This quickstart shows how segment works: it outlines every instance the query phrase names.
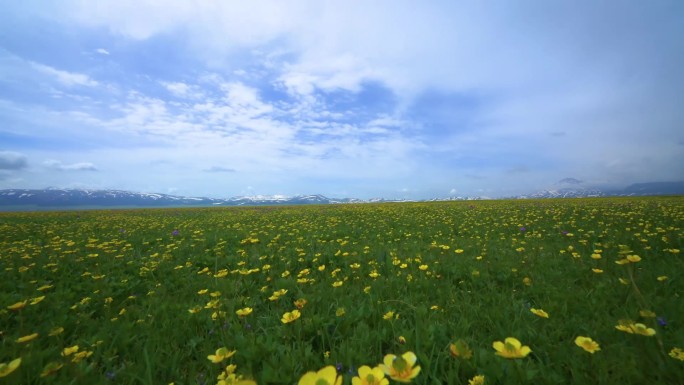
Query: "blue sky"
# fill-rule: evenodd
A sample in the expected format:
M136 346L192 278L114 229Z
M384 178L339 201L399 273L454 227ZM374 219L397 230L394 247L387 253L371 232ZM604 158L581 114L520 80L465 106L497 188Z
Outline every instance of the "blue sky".
M61 1L4 2L0 25L0 188L110 188L191 196L288 195L320 193L332 197L422 198L472 195L501 197L552 187L562 178L577 178L585 186L624 186L634 182L684 180L684 4L680 1L498 1L287 1Z

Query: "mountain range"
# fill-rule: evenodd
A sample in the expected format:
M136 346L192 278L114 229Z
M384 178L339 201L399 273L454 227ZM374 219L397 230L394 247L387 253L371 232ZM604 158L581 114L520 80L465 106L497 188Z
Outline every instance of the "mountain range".
M45 189L10 189L0 190L0 210L13 210L87 208L162 207L187 207L282 205L398 202L407 200L391 200L379 198L365 200L352 198L336 199L326 197L322 195L300 195L289 197L280 195L268 196L241 196L223 199L200 197L185 197L165 194L132 192L116 190L64 189L49 188ZM684 182L662 182L633 184L623 189L604 190L593 188L583 188L580 181L569 177L560 181L551 188L526 195L507 197L511 199L569 198L619 196L684 195ZM452 197L427 199L422 201L478 200L489 199L485 197Z

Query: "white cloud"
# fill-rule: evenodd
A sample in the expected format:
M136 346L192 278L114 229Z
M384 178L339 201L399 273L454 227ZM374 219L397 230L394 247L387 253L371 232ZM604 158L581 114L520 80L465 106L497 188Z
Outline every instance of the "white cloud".
M95 50L95 52L104 55L110 55L110 52L107 50L103 48L99 48Z
M186 83L180 82L161 82L162 85L173 95L180 98L194 99L198 99L204 96L199 87L190 85Z
M28 167L27 157L20 153L12 151L0 151L0 170L19 170L24 169Z
M53 68L53 67L34 62L30 62L31 66L35 69L54 78L59 82L67 86L84 86L93 87L98 85L99 83L88 76L84 74L77 73L60 70Z
M50 159L44 161L43 165L51 169L62 171L98 171L97 167L93 163L87 162L79 162L71 164L65 164L57 160Z

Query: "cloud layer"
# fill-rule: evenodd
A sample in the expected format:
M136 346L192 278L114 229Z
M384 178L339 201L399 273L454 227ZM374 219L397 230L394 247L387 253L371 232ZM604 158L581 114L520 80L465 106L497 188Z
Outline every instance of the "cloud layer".
M14 176L0 180L0 187L88 186L228 197L247 191L264 194L322 193L333 196L420 198L453 194L500 196L542 188L569 176L590 185L618 185L644 181L684 179L683 114L677 98L684 85L684 45L683 6L676 1L625 5L618 1L557 3L529 1L517 4L378 2L229 2L66 2L50 4L26 2L12 5L0 20L0 70L11 75L0 80L0 138L7 151L0 154L0 168ZM99 172L49 173L49 170ZM37 24L49 33L34 33Z

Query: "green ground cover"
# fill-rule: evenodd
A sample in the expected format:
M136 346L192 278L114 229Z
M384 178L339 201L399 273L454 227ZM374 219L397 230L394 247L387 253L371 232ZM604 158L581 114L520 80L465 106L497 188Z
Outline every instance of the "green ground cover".
M416 353L412 384L468 384L483 381L487 384L677 384L684 380L684 309L683 250L684 197L556 200L494 201L321 206L166 209L23 213L0 213L0 384L216 384L221 373L226 385L240 376L260 384L296 384L307 372L333 365L346 385L362 366L376 367L390 354ZM390 367L404 364L400 358L384 368L396 378L403 375ZM323 384L311 373L301 383ZM517 349L510 336L529 348Z

